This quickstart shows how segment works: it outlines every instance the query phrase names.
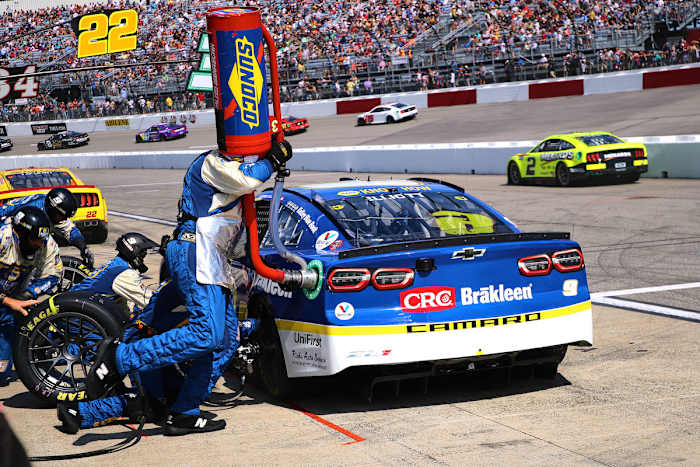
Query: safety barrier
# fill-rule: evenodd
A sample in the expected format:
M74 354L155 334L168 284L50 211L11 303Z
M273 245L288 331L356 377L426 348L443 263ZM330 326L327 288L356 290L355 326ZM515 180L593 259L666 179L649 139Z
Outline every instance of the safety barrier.
M288 165L291 170L310 171L401 173L505 174L507 160L513 155L530 149L538 142L534 141L400 145L358 146L305 148L295 149L295 155ZM35 166L39 167L62 166L83 169L185 169L200 152L189 150L176 151L163 151L36 154L0 157L0 169L8 169ZM636 137L624 138L630 142L643 142L647 147L649 159L649 171L645 177L700 178L700 135L682 135L678 136Z
M555 97L636 91L671 86L700 84L700 63L593 75L580 77L552 79L526 82L502 83L479 86L433 90L315 101L287 103L282 104L282 113L310 118L346 114L362 113L379 104L399 101L419 108L517 101ZM66 120L68 130L91 132L115 130L143 130L164 120L175 119L178 123L184 118L189 126L213 126L215 121L213 110L204 110L103 118ZM25 122L6 124L8 136L31 136L31 124L48 122Z

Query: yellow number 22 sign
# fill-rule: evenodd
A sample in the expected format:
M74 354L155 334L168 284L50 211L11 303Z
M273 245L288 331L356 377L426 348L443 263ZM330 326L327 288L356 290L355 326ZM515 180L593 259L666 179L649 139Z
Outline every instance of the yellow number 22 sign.
M81 58L136 49L137 43L138 13L134 10L114 10L112 11L90 14L77 18L76 32L78 39L77 57Z

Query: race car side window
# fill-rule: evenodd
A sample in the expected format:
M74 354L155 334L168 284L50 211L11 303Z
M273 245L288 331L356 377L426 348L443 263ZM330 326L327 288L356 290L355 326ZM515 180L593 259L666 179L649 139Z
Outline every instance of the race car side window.
M371 113L377 113L382 112L386 110L387 109L383 107L379 107L372 110Z
M564 140L560 140L560 143L559 150L570 150L575 149L574 145Z
M290 209L283 205L280 209L278 216L279 222L279 234L281 242L288 247L298 247L304 233L304 225L298 217ZM268 230L262 243L262 248L274 248L274 246L270 231Z
M544 146L547 141L543 141L530 151L532 153L544 152Z
M560 146L560 140L556 139L551 139L546 141L545 140L542 151L558 151Z

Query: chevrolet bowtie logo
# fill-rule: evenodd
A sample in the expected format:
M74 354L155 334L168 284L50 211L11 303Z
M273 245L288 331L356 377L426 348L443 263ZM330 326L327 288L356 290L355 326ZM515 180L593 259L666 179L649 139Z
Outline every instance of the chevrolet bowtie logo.
M483 256L486 250L484 249L477 249L470 247L457 251L453 252L451 259L472 260L477 257Z

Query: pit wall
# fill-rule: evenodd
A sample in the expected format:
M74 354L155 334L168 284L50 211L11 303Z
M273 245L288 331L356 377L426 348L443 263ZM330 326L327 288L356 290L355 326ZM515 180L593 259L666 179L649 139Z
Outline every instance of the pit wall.
M514 141L506 142L399 145L328 147L294 149L294 157L287 166L292 170L315 171L393 173L432 173L505 175L507 161L512 155L530 150L538 141ZM41 167L63 166L82 169L185 169L201 151L183 150L179 151L162 151L34 154L0 157L0 170L32 166ZM646 145L649 159L649 171L645 177L700 178L700 135L681 135L679 136L636 137L624 138L630 142L641 142Z
M381 103L398 102L416 105L419 109L445 106L522 101L545 98L637 91L672 86L700 84L700 64L684 65L583 76L579 78L565 78L513 83L502 83L479 86L358 97L282 104L282 113L309 118L362 113ZM214 115L212 110L205 110L129 116L66 120L68 130L89 132L119 130L143 130L153 125L175 117L178 122L184 117L189 126L214 126ZM31 124L49 122L23 122L5 124L8 136L32 136Z

